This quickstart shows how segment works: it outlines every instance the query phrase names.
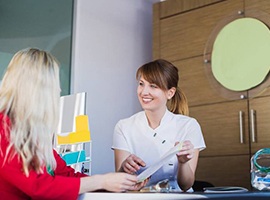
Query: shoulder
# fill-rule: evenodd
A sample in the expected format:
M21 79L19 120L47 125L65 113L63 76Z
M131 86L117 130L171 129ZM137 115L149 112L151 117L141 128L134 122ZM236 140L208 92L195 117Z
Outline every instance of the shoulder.
M178 123L191 124L198 124L198 122L195 118L188 116L180 114L175 114L171 112L168 112L168 115L171 119L172 120Z
M144 111L141 111L127 118L122 119L118 121L117 125L119 126L120 125L128 125L133 124L139 121L143 120L143 119L145 115Z

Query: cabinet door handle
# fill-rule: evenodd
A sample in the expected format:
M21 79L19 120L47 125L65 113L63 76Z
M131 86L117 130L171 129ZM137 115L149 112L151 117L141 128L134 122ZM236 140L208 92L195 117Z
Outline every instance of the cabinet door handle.
M243 111L239 111L239 118L240 132L240 143L243 144L244 143L243 134Z
M255 133L255 112L252 108L250 111L251 126L251 139L254 144L256 142Z

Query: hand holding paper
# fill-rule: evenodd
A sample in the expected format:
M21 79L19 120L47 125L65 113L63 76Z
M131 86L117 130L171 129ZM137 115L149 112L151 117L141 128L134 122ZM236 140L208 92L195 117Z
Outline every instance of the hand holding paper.
M183 164L187 162L191 159L193 158L194 154L194 147L192 143L188 140L187 140L182 143L182 147L181 151L180 151L176 154L178 159L178 162ZM179 143L177 142L174 144L176 145Z
M133 174L141 168L139 167L144 167L145 165L144 161L135 155L133 154L132 154L128 156L122 164L122 166L121 166L124 171L130 174Z
M170 159L178 152L182 149L182 143L178 143L177 145L172 148L159 159L161 160L159 160L151 166L149 167L140 174L137 176L138 180L138 182L142 182L143 181L149 177L153 174L166 162Z

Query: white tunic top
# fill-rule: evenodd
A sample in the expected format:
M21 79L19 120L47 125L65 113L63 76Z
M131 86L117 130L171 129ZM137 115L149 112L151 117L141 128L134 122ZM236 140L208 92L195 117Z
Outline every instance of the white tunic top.
M128 118L120 120L115 126L112 149L125 150L139 157L146 163L146 167L142 168L138 171L138 174L159 160L159 158L175 145L176 141L182 142L189 139L196 149L201 150L205 148L205 144L200 126L195 119L187 116L174 114L167 110L166 111L159 125L156 129L152 129L149 125L145 112L142 111ZM177 177L178 161L176 156L175 156L166 163L156 172L152 175L150 180L147 185L152 185L164 179L169 179L173 190L181 190L177 184Z

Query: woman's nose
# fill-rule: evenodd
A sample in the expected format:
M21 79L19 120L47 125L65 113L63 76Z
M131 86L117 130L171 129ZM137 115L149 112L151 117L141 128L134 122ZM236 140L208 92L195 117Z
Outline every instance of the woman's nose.
M142 88L142 92L141 93L145 95L145 94L149 94L149 87L145 86Z

